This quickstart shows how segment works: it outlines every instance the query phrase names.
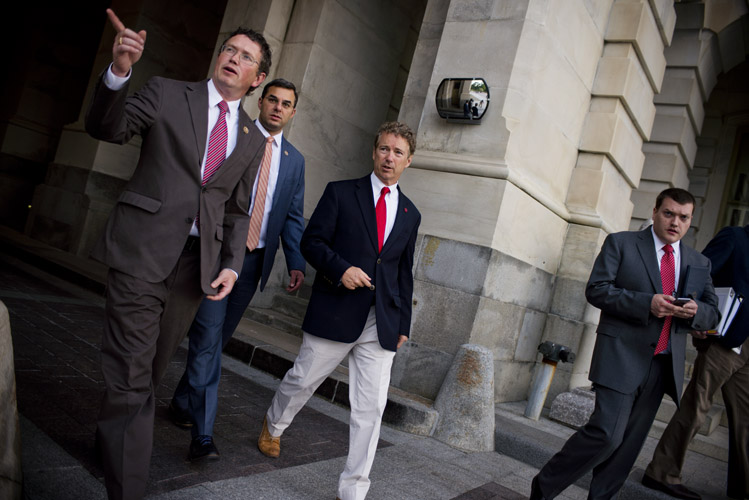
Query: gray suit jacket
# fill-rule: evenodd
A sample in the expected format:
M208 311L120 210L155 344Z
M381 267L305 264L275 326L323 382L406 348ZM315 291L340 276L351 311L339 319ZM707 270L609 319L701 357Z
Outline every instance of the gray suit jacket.
M135 135L140 135L143 140L137 168L111 213L103 236L93 250L92 256L113 268L148 282L159 282L166 278L176 264L189 234L194 218L200 208L201 287L206 294L216 294L209 284L224 267L241 272L249 223L247 211L254 179L264 151L264 137L241 108L239 112L237 142L234 150L205 186L201 186L200 170L205 151L208 125L208 93L206 81L190 83L156 77L149 80L143 88L127 98L127 86L118 91L112 91L99 81L86 117L86 130L95 138L115 143L126 143Z
M586 297L591 304L601 310L601 314L589 377L592 382L626 394L634 392L647 374L665 318L656 317L649 312L653 294L663 293L658 263L651 228L640 231L614 233L607 237L595 262L586 289ZM713 327L719 321L718 302L711 280L708 278L697 301L698 311L689 323L679 319L671 337L671 353L673 364L673 376L675 392L669 389L669 394L678 405L683 384L686 338L686 332L691 329L705 330ZM686 269L688 265L710 266L710 261L704 256L682 243L678 285L683 286Z

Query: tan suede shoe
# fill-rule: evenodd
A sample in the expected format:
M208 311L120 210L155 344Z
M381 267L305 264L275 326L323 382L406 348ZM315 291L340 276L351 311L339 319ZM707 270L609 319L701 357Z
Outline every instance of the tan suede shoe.
M278 458L280 454L280 437L274 437L270 435L267 425L267 415L263 422L263 427L258 440L258 449L265 455L272 458Z

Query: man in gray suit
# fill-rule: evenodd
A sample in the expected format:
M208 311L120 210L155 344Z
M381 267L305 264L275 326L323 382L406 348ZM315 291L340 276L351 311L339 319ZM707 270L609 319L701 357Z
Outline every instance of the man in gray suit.
M247 211L253 181L264 150L264 137L241 108L241 98L263 81L270 67L270 48L262 36L252 30L238 29L223 44L210 80L194 83L154 78L132 96L126 96L132 66L141 58L147 33L128 30L111 10L106 11L117 33L113 44L113 61L98 83L86 117L86 130L95 138L121 144L140 134L142 141L138 166L112 211L103 236L93 251L93 257L108 265L106 319L101 352L105 391L97 424L97 439L102 456L108 496L113 499L140 499L145 492L153 439L154 393L179 342L183 338L203 297L207 294L215 301L224 298L231 290L242 267L249 222Z
M607 499L615 497L629 474L652 424L664 393L668 393L678 406L683 382L687 330L709 330L719 320L718 303L709 274L705 272L705 281L698 284L693 298L679 305L674 301L684 287L687 270L690 266L710 269L710 260L680 242L690 226L695 200L691 194L681 188L666 189L658 195L653 213L653 225L641 231L613 233L607 237L595 262L586 289L586 299L601 312L589 377L596 393L595 409L589 420L540 471L532 483L531 499L552 499L588 471L593 470L589 499Z

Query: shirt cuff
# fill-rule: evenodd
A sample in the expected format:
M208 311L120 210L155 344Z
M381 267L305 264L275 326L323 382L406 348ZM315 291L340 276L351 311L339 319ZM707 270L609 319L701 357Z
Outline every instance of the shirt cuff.
M126 76L122 77L115 75L112 70L112 62L105 73L103 80L106 87L113 91L117 91L124 87L128 81L132 73L132 68Z

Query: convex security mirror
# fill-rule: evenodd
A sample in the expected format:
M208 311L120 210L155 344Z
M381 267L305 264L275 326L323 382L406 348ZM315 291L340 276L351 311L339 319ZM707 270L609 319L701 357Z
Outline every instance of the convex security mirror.
M483 78L447 78L440 83L436 95L436 105L439 116L451 122L459 122L467 124L478 124L488 108L490 98L488 86Z

